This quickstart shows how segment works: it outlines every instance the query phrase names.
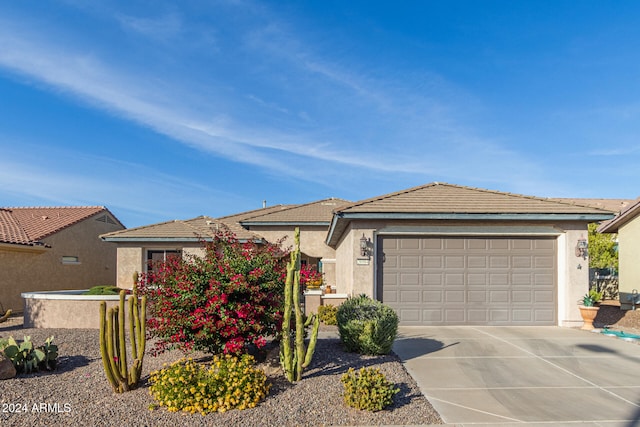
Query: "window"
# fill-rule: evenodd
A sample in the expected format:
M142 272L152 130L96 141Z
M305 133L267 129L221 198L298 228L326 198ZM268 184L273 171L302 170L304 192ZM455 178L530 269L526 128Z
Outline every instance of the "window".
M62 264L72 264L70 265L76 264L80 264L79 257L77 256L62 256L62 261L61 259Z
M181 258L181 250L147 250L147 271L156 271L156 267L158 263L167 261L173 257Z

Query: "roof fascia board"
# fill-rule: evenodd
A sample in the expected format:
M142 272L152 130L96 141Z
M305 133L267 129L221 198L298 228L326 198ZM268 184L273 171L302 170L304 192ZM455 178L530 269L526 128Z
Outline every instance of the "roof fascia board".
M626 211L624 211L612 220L598 227L597 231L601 233L616 233L622 227L635 218L638 214L640 210L640 202L636 202L635 204L630 206Z
M214 239L210 237L191 238L171 237L173 238L163 237L102 237L102 240L110 242L138 242L142 243L149 242L200 242L205 241L210 242ZM241 243L245 243L250 241L256 243L264 243L264 239L260 238L252 239L241 238L236 240Z
M332 218L327 235L325 242L328 245L330 245L337 223L340 218L342 218L343 214L339 213L335 213Z
M106 236L101 239L109 242L197 242L205 240L206 241L212 241L212 237L114 237L110 237Z
M342 212L341 217L347 219L417 219L456 220L517 220L550 221L587 221L592 222L605 220L613 218L615 214L599 214L593 213L577 214L545 213L541 214L533 213L525 213L521 214L515 213L482 213L478 214L474 213L346 213Z
M51 250L51 247L45 245L35 244L28 244L12 243L0 242L0 250L5 250L19 252L43 253Z
M558 236L564 233L553 227L536 226L532 227L523 226L519 227L497 226L418 226L412 227L392 226L380 229L377 233L379 235L457 235L472 236L476 235L481 236L487 235L496 236Z
M263 222L257 221L242 221L239 223L243 226L325 226L325 227L330 225L330 222L326 221L318 222L309 222L299 221L295 222L275 221L267 221Z

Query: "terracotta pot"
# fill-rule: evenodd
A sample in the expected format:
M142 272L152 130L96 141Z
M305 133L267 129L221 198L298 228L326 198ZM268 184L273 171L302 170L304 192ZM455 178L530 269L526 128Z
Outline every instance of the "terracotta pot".
M597 315L599 308L598 306L593 306L589 307L581 305L579 307L582 318L584 323L581 329L586 330L594 330L593 322Z

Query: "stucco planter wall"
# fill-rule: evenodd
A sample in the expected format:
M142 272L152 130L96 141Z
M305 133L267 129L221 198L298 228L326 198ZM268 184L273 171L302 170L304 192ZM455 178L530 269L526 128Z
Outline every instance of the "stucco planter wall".
M72 290L68 291L49 291L21 293L24 300L24 328L76 328L99 329L100 323L99 308L101 301L107 301L107 308L119 305L119 295L82 295L86 290Z

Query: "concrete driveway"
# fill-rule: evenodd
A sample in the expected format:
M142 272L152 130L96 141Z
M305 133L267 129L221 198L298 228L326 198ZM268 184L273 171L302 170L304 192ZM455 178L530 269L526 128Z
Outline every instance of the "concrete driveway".
M482 424L507 426L528 423L544 425L557 425L640 426L640 345L619 339L581 330L554 327L401 327L393 350L403 361L407 370L416 380L422 391L447 424L463 425Z

